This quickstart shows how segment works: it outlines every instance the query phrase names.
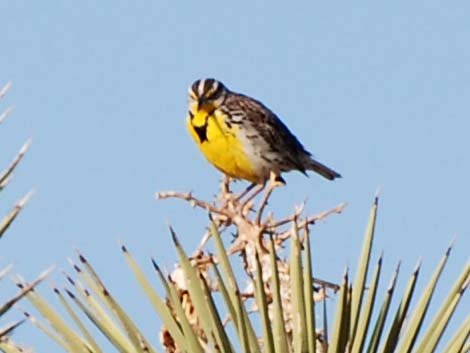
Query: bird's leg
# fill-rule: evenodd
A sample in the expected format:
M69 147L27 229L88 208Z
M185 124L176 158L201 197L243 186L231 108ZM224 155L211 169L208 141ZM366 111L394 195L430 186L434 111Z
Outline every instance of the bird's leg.
M267 204L270 197L275 188L285 185L285 184L284 180L273 172L271 172L268 187L262 200L260 204L258 213L256 218L255 223L259 225L261 221L262 215L264 209Z
M244 202L244 205L254 199L257 195L263 191L266 185L266 182L265 182L261 184L251 184L254 186L250 189L254 189L254 190L251 195L250 194Z
M243 192L242 191L240 195L235 198L236 201L239 201L251 191L254 187L258 185L259 184L253 183L251 183Z
M243 202L240 207L240 208L242 211L243 212L245 208L256 196L262 192L266 185L266 182L265 182L261 184L254 184L250 185L247 189L250 188L250 190L243 192L244 196L250 191L253 189L255 190L243 201Z

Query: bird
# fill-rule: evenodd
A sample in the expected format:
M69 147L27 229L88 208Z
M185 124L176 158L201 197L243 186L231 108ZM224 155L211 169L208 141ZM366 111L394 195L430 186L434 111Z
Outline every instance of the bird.
M222 82L213 78L197 79L189 88L187 126L190 134L207 160L225 175L234 179L242 179L251 182L253 186L259 184L265 185L267 181L273 178L280 183L285 184L282 173L296 170L306 175L309 170L317 173L328 180L332 180L342 177L339 173L316 160L312 156L295 136L274 112L261 102L244 94L232 91Z

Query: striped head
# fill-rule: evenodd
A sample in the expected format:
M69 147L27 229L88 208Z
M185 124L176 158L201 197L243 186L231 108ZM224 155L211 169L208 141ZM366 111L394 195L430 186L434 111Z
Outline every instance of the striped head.
M229 91L222 82L216 80L211 78L206 79L201 79L194 82L189 89L189 105L196 108L198 110L203 109L208 107L217 108L221 106L224 102Z

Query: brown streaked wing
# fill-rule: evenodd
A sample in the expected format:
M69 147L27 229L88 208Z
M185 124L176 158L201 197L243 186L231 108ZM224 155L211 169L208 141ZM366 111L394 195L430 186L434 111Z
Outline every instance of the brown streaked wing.
M290 131L286 125L268 108L262 103L250 97L241 94L231 93L225 103L229 111L244 111L247 119L256 129L261 136L275 153L279 153L282 157L281 170L286 171L293 169L297 169L305 174L305 168L303 164L303 156L310 156L310 154Z

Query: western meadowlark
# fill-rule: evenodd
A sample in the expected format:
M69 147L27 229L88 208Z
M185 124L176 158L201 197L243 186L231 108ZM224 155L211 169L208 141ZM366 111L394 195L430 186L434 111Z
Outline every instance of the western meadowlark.
M311 155L278 117L268 108L260 102L243 94L232 92L221 82L214 79L196 80L189 89L189 106L187 124L190 133L205 156L214 166L228 176L237 179L244 179L256 184L265 184L274 174L275 180L284 182L280 173L297 170L305 174L307 170L312 170L330 180L340 177L338 173L313 159Z

